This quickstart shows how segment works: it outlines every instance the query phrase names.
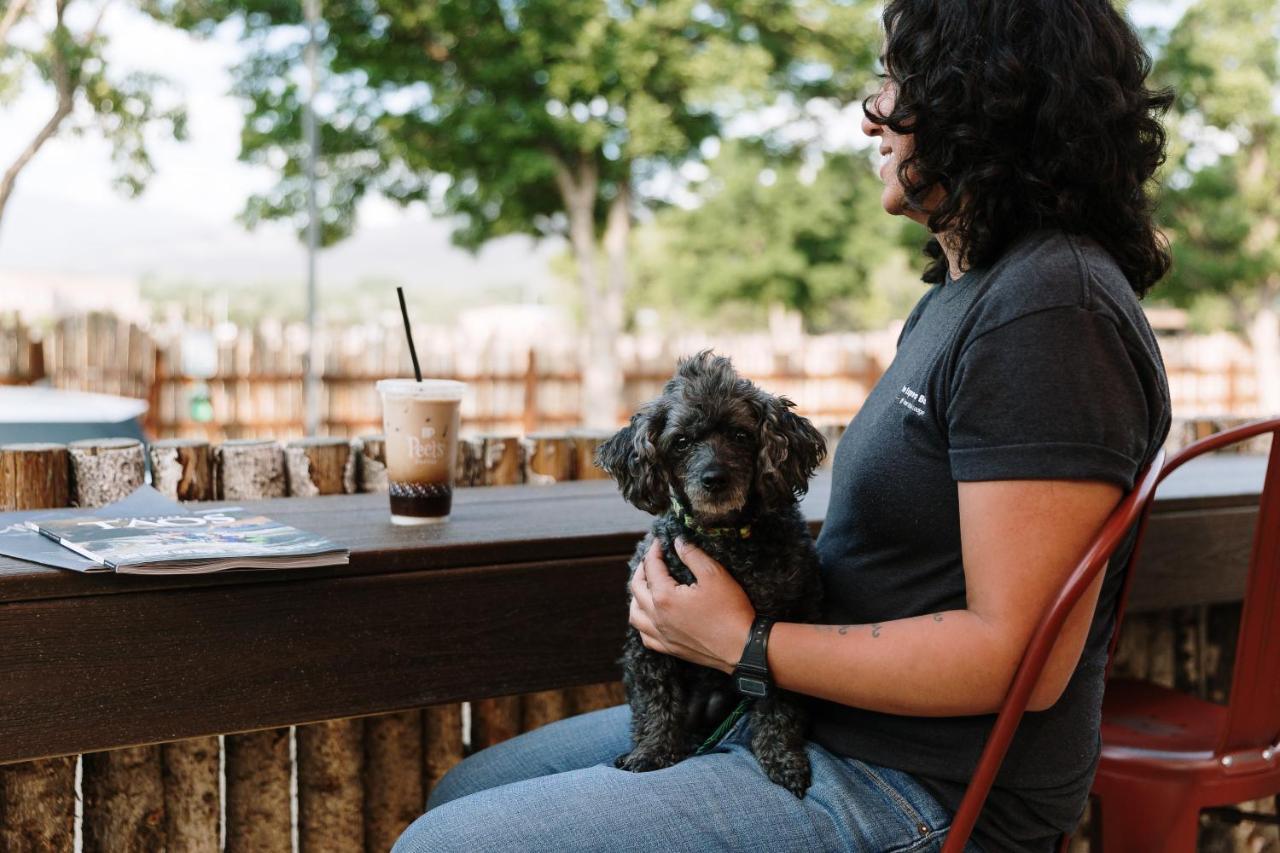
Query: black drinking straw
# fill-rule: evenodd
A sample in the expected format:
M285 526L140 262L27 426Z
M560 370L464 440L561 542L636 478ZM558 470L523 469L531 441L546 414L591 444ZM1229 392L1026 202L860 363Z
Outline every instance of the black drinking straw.
M402 287L397 286L397 292L407 340L416 378L418 382L422 382L422 376L412 336L405 298Z

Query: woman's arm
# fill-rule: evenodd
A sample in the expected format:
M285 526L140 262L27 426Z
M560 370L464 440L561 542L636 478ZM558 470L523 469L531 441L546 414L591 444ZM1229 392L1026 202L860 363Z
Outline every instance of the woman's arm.
M1031 480L959 483L959 498L963 559L967 592L967 608L871 625L831 626L782 623L774 626L768 648L770 667L780 687L848 705L892 713L929 716L987 713L998 710L1026 644L1039 619L1122 494L1118 487L1100 482ZM751 615L743 592L722 568L698 549L686 548L680 554L699 581L690 587L676 586L652 551L633 582L632 622L650 647L731 672L742 650ZM1101 575L1070 615L1031 700L1032 710L1048 708L1062 694L1083 648L1101 584Z

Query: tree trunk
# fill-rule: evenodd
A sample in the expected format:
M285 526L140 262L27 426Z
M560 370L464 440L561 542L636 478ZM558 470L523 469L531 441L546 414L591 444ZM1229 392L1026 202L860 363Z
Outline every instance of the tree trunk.
M584 161L571 168L562 162L558 164L557 180L568 217L570 245L577 269L583 303L584 343L580 356L582 368L582 421L588 427L614 427L621 404L621 374L614 342L622 330L621 300L617 300L616 308L611 308L610 286L602 279L596 241L594 211L599 185L598 169L593 161ZM616 233L620 226L614 223L615 216L611 208L609 224ZM610 279L616 277L612 274L613 260L610 256ZM625 191L619 197L629 200ZM610 245L608 232L605 244ZM629 229L629 217L624 226ZM625 244L622 257L625 263Z
M1258 384L1258 413L1263 416L1272 416L1280 414L1280 303L1280 280L1266 288L1268 292L1251 318L1247 330L1254 357L1256 380Z

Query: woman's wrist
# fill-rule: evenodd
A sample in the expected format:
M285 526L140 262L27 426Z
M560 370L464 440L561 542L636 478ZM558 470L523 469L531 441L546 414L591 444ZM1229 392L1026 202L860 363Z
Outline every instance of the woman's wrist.
M726 639L720 654L720 669L727 674L732 674L740 660L750 634L752 625L755 619L755 613L745 614L745 622L742 616L735 614L733 618L736 624L726 632Z

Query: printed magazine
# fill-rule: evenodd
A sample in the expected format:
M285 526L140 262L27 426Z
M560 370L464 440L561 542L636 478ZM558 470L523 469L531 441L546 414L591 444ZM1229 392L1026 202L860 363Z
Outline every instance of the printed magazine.
M153 515L108 515L100 514L53 518L45 516L31 522L39 533L93 563L92 570L140 574L160 574L210 572L232 569L293 568L347 564L349 551L324 538L259 515L246 515L241 508L205 508L183 507L176 513Z

